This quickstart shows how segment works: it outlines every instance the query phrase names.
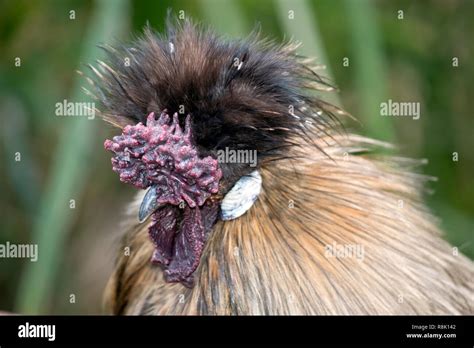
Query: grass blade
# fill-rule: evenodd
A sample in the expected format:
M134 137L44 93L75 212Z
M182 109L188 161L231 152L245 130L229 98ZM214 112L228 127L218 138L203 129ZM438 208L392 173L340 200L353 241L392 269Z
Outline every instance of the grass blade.
M51 173L43 195L39 203L39 213L32 235L32 243L38 244L38 261L27 268L21 279L16 304L16 312L38 314L46 311L50 303L53 287L61 261L61 255L68 231L75 211L68 206L71 198L78 197L87 179L87 158L92 154L91 143L94 132L94 122L84 117L75 117L68 119L65 125L54 156ZM102 54L96 45L117 35L127 22L127 14L128 4L126 0L96 1L96 8L90 22L80 59L82 63L93 61ZM84 82L78 75L71 98L75 101L84 98L81 88Z

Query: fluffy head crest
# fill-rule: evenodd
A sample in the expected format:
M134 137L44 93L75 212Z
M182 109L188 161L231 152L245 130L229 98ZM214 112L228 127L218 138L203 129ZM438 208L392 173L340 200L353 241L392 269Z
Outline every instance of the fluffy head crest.
M131 44L118 47L103 47L108 53L108 64L99 60L97 68L91 67L97 76L94 95L104 104L100 114L108 121L122 128L129 124L144 123L151 112L160 113L166 109L171 114L178 113L180 124L184 123L185 116L190 114L193 133L193 141L202 155L214 155L220 150L256 150L259 164L269 159L286 157L286 149L294 144L295 137L305 137L309 142L314 134L326 131L334 120L333 114L342 111L314 97L314 90L331 90L330 86L306 65L307 61L298 56L295 52L297 45L291 44L280 46L258 38L257 33L245 40L224 40L210 31L198 27L186 19L175 24L168 23L166 34L157 34L146 28L143 37ZM222 165L223 178L232 182L251 171L248 166L232 166Z

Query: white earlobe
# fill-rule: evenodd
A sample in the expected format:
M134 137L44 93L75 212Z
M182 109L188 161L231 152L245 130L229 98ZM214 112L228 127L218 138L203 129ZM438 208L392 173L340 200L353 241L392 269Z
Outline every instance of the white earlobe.
M262 179L260 173L256 170L251 173L240 178L226 195L221 203L221 220L233 220L243 215L248 210L249 210L257 199L261 191L262 183Z

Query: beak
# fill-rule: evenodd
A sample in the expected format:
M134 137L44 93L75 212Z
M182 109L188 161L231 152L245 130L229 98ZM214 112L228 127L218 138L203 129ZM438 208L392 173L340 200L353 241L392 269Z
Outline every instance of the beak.
M161 206L161 204L157 202L158 194L156 188L156 186L151 186L146 193L143 199L139 209L138 218L140 223L143 223L155 210Z

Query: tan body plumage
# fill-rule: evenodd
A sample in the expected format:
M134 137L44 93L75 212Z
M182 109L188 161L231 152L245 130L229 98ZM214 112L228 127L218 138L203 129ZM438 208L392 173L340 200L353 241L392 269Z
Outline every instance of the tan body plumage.
M381 144L353 135L335 135L331 138L324 136L315 137L316 144L328 154L330 158L304 142L291 150L292 160L270 162L262 166L263 191L255 205L241 218L226 222L220 221L214 226L196 274L196 284L192 289L164 282L160 266L149 263L153 249L146 224L140 225L136 222L137 202L131 206L115 270L106 290L106 310L115 314L297 314L474 314L474 264L444 241L434 219L421 203L421 191L426 178L411 171L413 161L389 158L379 158L361 152ZM334 244L364 246L363 260L353 256L333 257L327 255L326 246ZM122 251L127 247L131 248L129 254Z

